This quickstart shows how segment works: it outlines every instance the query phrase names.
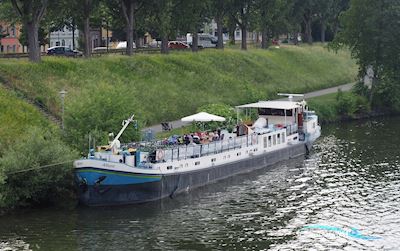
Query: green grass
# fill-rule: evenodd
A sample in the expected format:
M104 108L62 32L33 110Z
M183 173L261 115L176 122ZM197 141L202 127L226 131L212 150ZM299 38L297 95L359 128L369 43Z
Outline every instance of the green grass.
M20 99L18 97L15 93L9 91L0 86L0 154L1 157L1 149L5 149L7 145L12 145L17 141L23 138L28 132L27 130L33 126L44 128L47 127L51 127L50 122L45 119L36 108Z
M338 93L331 93L333 94L329 94L317 97L311 98L307 100L310 109L315 110L318 115L321 122L332 122L340 119L340 117L337 112L336 110L337 98L336 100L337 94Z
M342 51L337 54L330 52L321 46L283 46L279 49L271 49L267 50L253 49L246 51L227 49L223 51L207 50L194 54L190 52L179 52L168 55L135 55L134 57L114 56L89 59L44 58L41 64L33 64L23 60L0 60L0 75L32 99L42 102L57 116L60 112L60 99L58 93L64 87L68 92L66 101L67 115L75 112L74 109L100 109L93 103L102 102L106 111L108 102L114 102L116 98L122 100L120 109L127 115L133 111L143 123L150 124L172 120L191 113L204 104L221 102L231 105L271 98L278 92L305 92L355 81L357 70L356 65L347 52ZM113 111L107 111L111 117ZM100 100L94 97L101 96Z
M141 127L166 121L170 121L195 112L202 105L213 103L222 103L233 106L244 103L275 98L277 92L290 92L301 93L338 85L354 81L357 74L357 67L347 51L331 52L320 45L314 46L283 46L279 49L273 48L268 50L254 49L243 51L235 49L215 50L204 50L198 53L184 52L175 52L168 55L136 55L132 57L120 56L108 56L100 58L84 59L45 57L40 64L34 64L24 60L0 60L0 77L9 83L21 93L31 99L42 103L56 116L60 117L61 106L59 91L64 88L68 91L65 101L65 141L77 149L86 152L89 135L99 144L107 143L107 132L118 132L122 120L134 113ZM122 141L130 141L138 137L133 127L129 127L122 137Z

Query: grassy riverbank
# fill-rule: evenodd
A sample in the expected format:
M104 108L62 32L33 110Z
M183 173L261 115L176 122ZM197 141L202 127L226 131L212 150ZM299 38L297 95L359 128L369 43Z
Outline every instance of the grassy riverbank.
M137 55L133 57L113 56L89 59L46 58L39 65L19 60L0 60L0 74L4 79L31 99L43 104L53 114L60 117L60 100L58 92L63 88L67 89L65 122L70 141L81 147L87 140L83 137L91 131L97 135L105 132L118 130L121 121L134 112L143 126L176 119L193 112L202 105L212 103L222 103L233 105L271 98L278 92L307 92L354 81L357 73L356 65L347 52L342 51L337 54L329 51L321 46L286 46L279 49L272 48L268 50L255 49L243 52L239 50L227 49L223 51L207 50L197 53L179 52L168 55ZM132 138L133 132L128 132L127 136Z
M322 123L327 123L363 118L371 116L381 115L375 112L371 112L371 108L369 102L365 97L358 94L353 90L351 91L334 93L309 99L308 102L310 109L315 110L319 117L319 121Z
M4 112L0 114L0 208L33 204L49 197L53 201L58 199L48 194L69 194L70 181L70 172L71 162L53 168L39 169L18 176L9 174L24 169L39 168L45 165L69 161L77 157L77 152L86 152L89 132L98 144L104 143L107 132L118 132L122 120L134 112L141 125L147 125L175 119L191 113L204 104L217 103L235 105L274 97L277 92L305 92L355 81L357 66L346 51L336 54L327 50L320 46L308 46L300 47L288 46L277 49L264 50L254 49L244 52L239 50L229 49L222 51L208 50L197 53L179 52L168 55L137 55L133 57L113 56L89 59L45 58L41 64L33 64L24 60L0 60L0 82L16 90L0 89L0 107ZM68 91L65 101L66 105L65 122L66 129L64 134L50 122L33 106L23 100L27 99L41 104L56 117L61 117L61 105L59 91L64 88ZM132 140L136 132L131 126L124 135L123 141Z
M34 205L38 203L55 203L66 198L74 198L72 178L71 162L63 163L79 157L77 153L61 140L59 129L49 121L32 105L26 102L16 93L0 86L0 204L0 215L3 208L12 208L21 206ZM62 163L56 166L46 166L54 163ZM29 169L29 172L20 172Z
M107 104L98 100L106 97L114 102L118 99L123 100L122 107L127 113L134 112L138 115L139 119L147 124L157 123L163 120L171 120L194 111L203 104L221 102L233 105L272 97L277 91L305 92L354 81L356 74L356 66L345 51L336 54L318 46L294 47L290 46L279 49L242 51L238 50L227 50L223 51L209 50L193 54L189 52L174 53L170 55L136 55L132 57L112 56L87 60L81 59L45 58L42 64L34 64L19 60L8 60L0 61L0 74L14 86L31 98L44 104L53 114L60 116L60 100L58 92L64 87L68 92L66 105L71 113L76 106L99 108L98 102L106 109Z

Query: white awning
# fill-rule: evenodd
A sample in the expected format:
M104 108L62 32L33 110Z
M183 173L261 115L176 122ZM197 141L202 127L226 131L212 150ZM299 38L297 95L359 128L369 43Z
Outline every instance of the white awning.
M181 121L186 122L209 122L216 121L221 122L227 120L223 117L222 117L204 112L202 112L182 118Z
M297 102L289 101L259 101L259 102L236 106L236 108L263 108L278 109L282 109L289 110L294 109L300 107L300 106Z

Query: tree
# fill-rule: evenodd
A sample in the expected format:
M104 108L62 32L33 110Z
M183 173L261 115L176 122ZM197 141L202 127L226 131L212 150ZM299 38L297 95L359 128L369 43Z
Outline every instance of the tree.
M339 16L348 8L349 0L325 0L316 2L316 13L320 27L320 39L323 44L326 40L326 31L328 27L333 31L333 35L337 35L336 34L339 28Z
M176 1L172 0L154 0L150 1L146 1L146 8L148 16L146 20L148 29L153 37L159 37L161 40L161 53L166 55L169 51L168 46L169 36L175 31L172 20L172 14L176 5Z
M126 31L127 51L127 55L132 55L133 53L133 42L135 27L135 15L141 7L142 8L144 3L142 1L136 0L120 0L120 1L122 8L122 12L126 22Z
M90 20L91 12L93 8L93 0L83 0L83 28L84 48L84 56L88 58L89 57L91 56L91 47L90 28Z
M364 76L369 68L373 70L373 78L370 96L370 101L374 107L388 107L400 110L400 100L399 96L400 78L398 72L400 72L400 30L398 27L398 20L400 20L400 2L397 0L382 0L378 1L372 0L351 0L349 9L340 18L343 28L335 38L332 47L336 49L340 47L346 46L350 48L352 56L358 61L360 76Z
M281 34L287 30L286 13L288 11L287 4L287 0L257 0L256 5L257 13L256 11L257 17L258 28L261 32L262 36L261 47L265 50L268 46L268 40L270 36L277 36Z
M331 7L329 18L329 23L333 31L334 36L338 33L339 29L339 25L340 23L339 18L341 14L349 8L350 0L334 0Z
M306 40L311 45L313 41L312 36L312 24L315 19L316 19L317 15L317 4L319 0L294 0L292 8L292 18L294 22L299 22L303 24L304 28L304 32Z
M24 26L26 27L28 40L29 60L33 62L40 62L41 59L39 43L39 37L38 33L39 27L40 22L45 14L46 10L50 1L46 0L10 0L14 9L20 17Z
M174 19L175 27L180 31L186 33L185 31L192 33L193 38L192 43L192 51L194 52L198 51L198 32L205 22L209 22L209 16L211 15L210 10L210 2L206 0L201 1L195 0L182 0L176 3L178 4L174 8L173 16L178 17Z
M214 0L216 1L211 1L211 8L213 15L215 21L217 25L217 44L216 48L218 49L222 49L224 48L223 41L223 30L224 18L226 15L228 11L229 0Z
M247 31L250 27L250 20L252 16L254 10L255 4L254 0L234 0L233 5L233 13L231 14L233 18L239 27L240 27L242 34L241 49L243 50L247 50Z
M40 27L38 31L38 35L39 45L41 46L45 46L49 42L47 37L48 34L43 27ZM27 31L25 27L22 27L19 39L20 44L24 46L28 46L29 47L28 35Z

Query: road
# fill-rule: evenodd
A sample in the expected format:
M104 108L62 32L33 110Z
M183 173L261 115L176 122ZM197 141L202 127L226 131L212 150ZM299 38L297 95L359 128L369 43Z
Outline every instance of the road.
M304 97L306 99L325 95L338 92L339 88L343 91L350 91L352 87L353 87L355 83L348 83L350 84L346 84L334 87L324 89L312 92L306 93ZM177 121L172 121L168 123L173 127L171 128L179 128L186 125L190 124L190 122L183 122L179 120L175 120ZM149 129L153 131L151 132L157 133L162 131L162 127L161 124L157 124L146 128L141 131L145 132L149 130ZM294 97L293 99L297 101L298 101L304 98L301 97ZM277 99L280 100L287 100L287 98L283 98L281 99Z

